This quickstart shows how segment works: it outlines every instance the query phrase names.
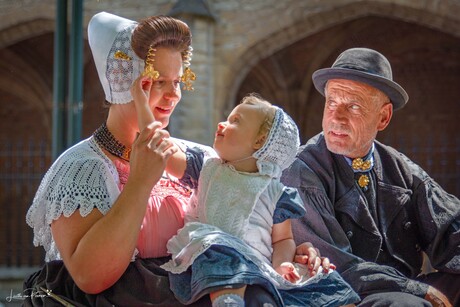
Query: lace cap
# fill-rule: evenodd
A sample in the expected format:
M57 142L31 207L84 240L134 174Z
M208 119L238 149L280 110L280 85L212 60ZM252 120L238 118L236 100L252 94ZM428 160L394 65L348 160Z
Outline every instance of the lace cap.
M290 116L280 108L277 107L274 120L267 139L263 147L256 151L252 156L257 159L257 165L259 173L277 178L281 176L282 171L290 165L295 159L299 146L300 146L299 133L297 126Z
M125 104L133 100L130 90L131 85L144 69L144 61L137 56L132 49L131 44L131 39L132 33L138 24L137 22L127 19L106 12L102 12L93 16L90 21L88 27L88 39L100 81L102 85L105 95L106 101L116 104Z

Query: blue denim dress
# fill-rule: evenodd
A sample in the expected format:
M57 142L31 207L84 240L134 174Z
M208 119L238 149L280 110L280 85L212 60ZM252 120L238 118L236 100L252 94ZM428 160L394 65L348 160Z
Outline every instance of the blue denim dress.
M218 289L227 288L238 288L244 285L260 285L269 291L279 306L338 306L359 302L359 297L337 272L333 271L327 274L321 273L311 278L307 284L287 290L278 289L267 277L258 266L234 249L224 245L211 245L206 251L196 258L192 265L184 272L179 274L169 273L170 287L177 299L184 304L189 304Z

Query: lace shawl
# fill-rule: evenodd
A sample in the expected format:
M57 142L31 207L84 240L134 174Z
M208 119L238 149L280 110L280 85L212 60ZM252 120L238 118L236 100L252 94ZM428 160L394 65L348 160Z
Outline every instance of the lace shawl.
M78 209L82 217L86 216L95 208L105 215L120 194L118 186L119 180L117 171L111 160L106 157L92 137L91 137L73 146L62 154L52 165L43 178L35 196L33 202L26 215L26 223L33 228L34 234L33 242L35 246L42 245L46 252L45 261L60 259L60 255L53 239L50 226L53 220L57 219L62 215L69 217Z

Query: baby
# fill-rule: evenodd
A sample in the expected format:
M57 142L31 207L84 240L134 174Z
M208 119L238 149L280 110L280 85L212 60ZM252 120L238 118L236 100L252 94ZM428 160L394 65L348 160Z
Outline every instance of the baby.
M296 189L284 186L279 180L281 173L294 159L300 143L297 126L284 111L255 95L248 95L233 110L226 121L218 124L213 147L219 157L208 157L198 148L188 148L184 151L179 150L169 160L166 167L167 172L180 179L181 185L186 185L194 190L189 206L186 210L185 225L166 245L173 258L162 267L169 272L171 289L182 304L191 304L208 293L214 306L244 306L244 294L246 285L260 285L267 288L276 299L279 305L307 305L314 298L319 305L326 306L332 302L337 306L357 301L356 295L337 273L321 274L311 278L304 274L307 270L293 263L296 247L292 233L290 219L304 217L305 211ZM136 109L147 111L146 102L135 97ZM153 118L145 114L139 116L139 122L147 123ZM331 287L340 292L340 299L331 292ZM322 286L328 291L320 291ZM309 288L314 283L314 289Z

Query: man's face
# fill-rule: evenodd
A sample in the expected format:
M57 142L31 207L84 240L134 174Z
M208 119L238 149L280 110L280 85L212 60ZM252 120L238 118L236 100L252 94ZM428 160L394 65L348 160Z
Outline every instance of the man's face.
M364 83L341 79L332 79L326 84L325 95L326 99L323 117L322 125L328 150L334 153L344 155L350 158L364 157L367 154L378 132L386 128L391 118L392 112L392 106L387 97L380 91Z

